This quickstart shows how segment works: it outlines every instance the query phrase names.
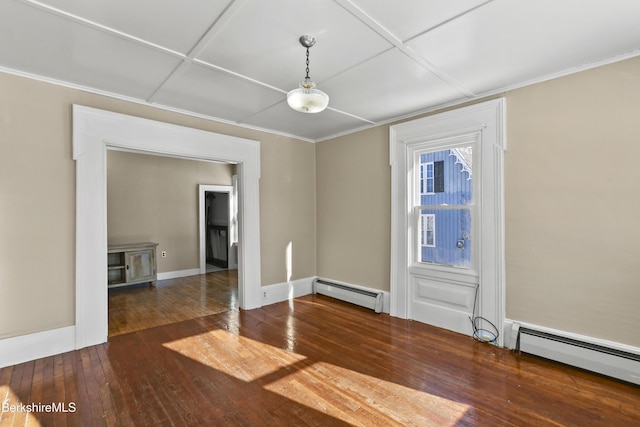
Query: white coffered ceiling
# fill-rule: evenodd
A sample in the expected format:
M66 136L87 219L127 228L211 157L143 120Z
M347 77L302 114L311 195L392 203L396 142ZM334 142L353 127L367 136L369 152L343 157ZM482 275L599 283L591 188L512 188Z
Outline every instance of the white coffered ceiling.
M0 70L44 79L245 126L315 141L414 114L606 62L640 54L640 0L198 0L0 0ZM302 114L287 108L286 93L305 77L305 51L297 40L302 33L316 36L317 44L310 50L310 76L330 97L330 108L319 114Z

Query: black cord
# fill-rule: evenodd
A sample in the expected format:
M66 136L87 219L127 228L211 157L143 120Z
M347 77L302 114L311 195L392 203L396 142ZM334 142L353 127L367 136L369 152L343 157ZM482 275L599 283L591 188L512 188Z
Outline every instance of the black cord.
M473 338L478 341L486 343L495 344L499 336L499 332L496 326L492 322L485 318L476 315L476 307L478 296L479 288L479 284L476 284L476 288L475 292L473 309L472 316L474 317L469 317L472 326L473 332ZM488 323L492 327L494 331L490 331L486 329L479 327L479 322L484 322Z

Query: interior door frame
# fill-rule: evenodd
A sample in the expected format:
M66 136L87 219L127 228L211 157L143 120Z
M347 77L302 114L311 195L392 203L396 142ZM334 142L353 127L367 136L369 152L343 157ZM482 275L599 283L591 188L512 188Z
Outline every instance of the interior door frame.
M505 99L501 98L391 126L390 131L391 202L391 238L390 315L403 318L411 318L410 300L409 269L414 248L408 234L413 204L408 195L408 189L412 187L410 170L413 160L410 147L425 141L468 133L479 132L482 161L480 197L480 212L479 231L482 236L479 249L480 254L478 269L480 283L478 297L478 315L492 322L500 334L496 345L503 346L503 328L505 316L504 218L504 184L503 179L504 165L503 157L506 146L505 115Z
M233 218L233 186L202 184L198 186L199 198L199 249L200 258L199 264L200 274L206 274L206 226L205 203L206 193L208 192L227 193L229 198L229 233L231 230L231 226ZM232 249L230 244L228 248L230 254ZM230 263L230 259L228 256L228 262Z
M238 186L238 219L243 225L238 234L239 245L238 300L241 309L250 309L262 307L261 279L259 187L260 169L260 142L256 141L77 105L73 105L73 155L76 165L76 297L75 341L77 349L106 342L108 338L107 240L107 204L106 189L107 171L107 149L118 149L133 152L195 160L221 161L237 164Z

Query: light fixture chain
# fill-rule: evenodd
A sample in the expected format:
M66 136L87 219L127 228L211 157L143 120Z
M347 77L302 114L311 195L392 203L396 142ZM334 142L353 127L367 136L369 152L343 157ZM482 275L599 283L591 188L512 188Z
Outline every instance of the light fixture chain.
M287 103L293 110L304 113L317 113L325 110L328 106L329 98L327 94L317 89L315 83L311 80L309 75L310 71L310 49L315 43L315 38L308 35L304 35L299 38L300 44L306 48L306 73L305 80L300 83L298 88L287 92Z

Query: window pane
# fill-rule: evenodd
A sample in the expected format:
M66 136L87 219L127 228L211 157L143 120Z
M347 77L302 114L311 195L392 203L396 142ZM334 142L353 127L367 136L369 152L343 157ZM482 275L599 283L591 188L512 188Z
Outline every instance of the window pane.
M420 243L418 261L424 263L429 263L449 266L471 268L471 226L472 222L470 209L453 209L439 210L421 209L419 217L419 225L418 230Z
M464 205L472 203L472 146L423 153L419 154L420 172L419 176L420 200L420 205Z

